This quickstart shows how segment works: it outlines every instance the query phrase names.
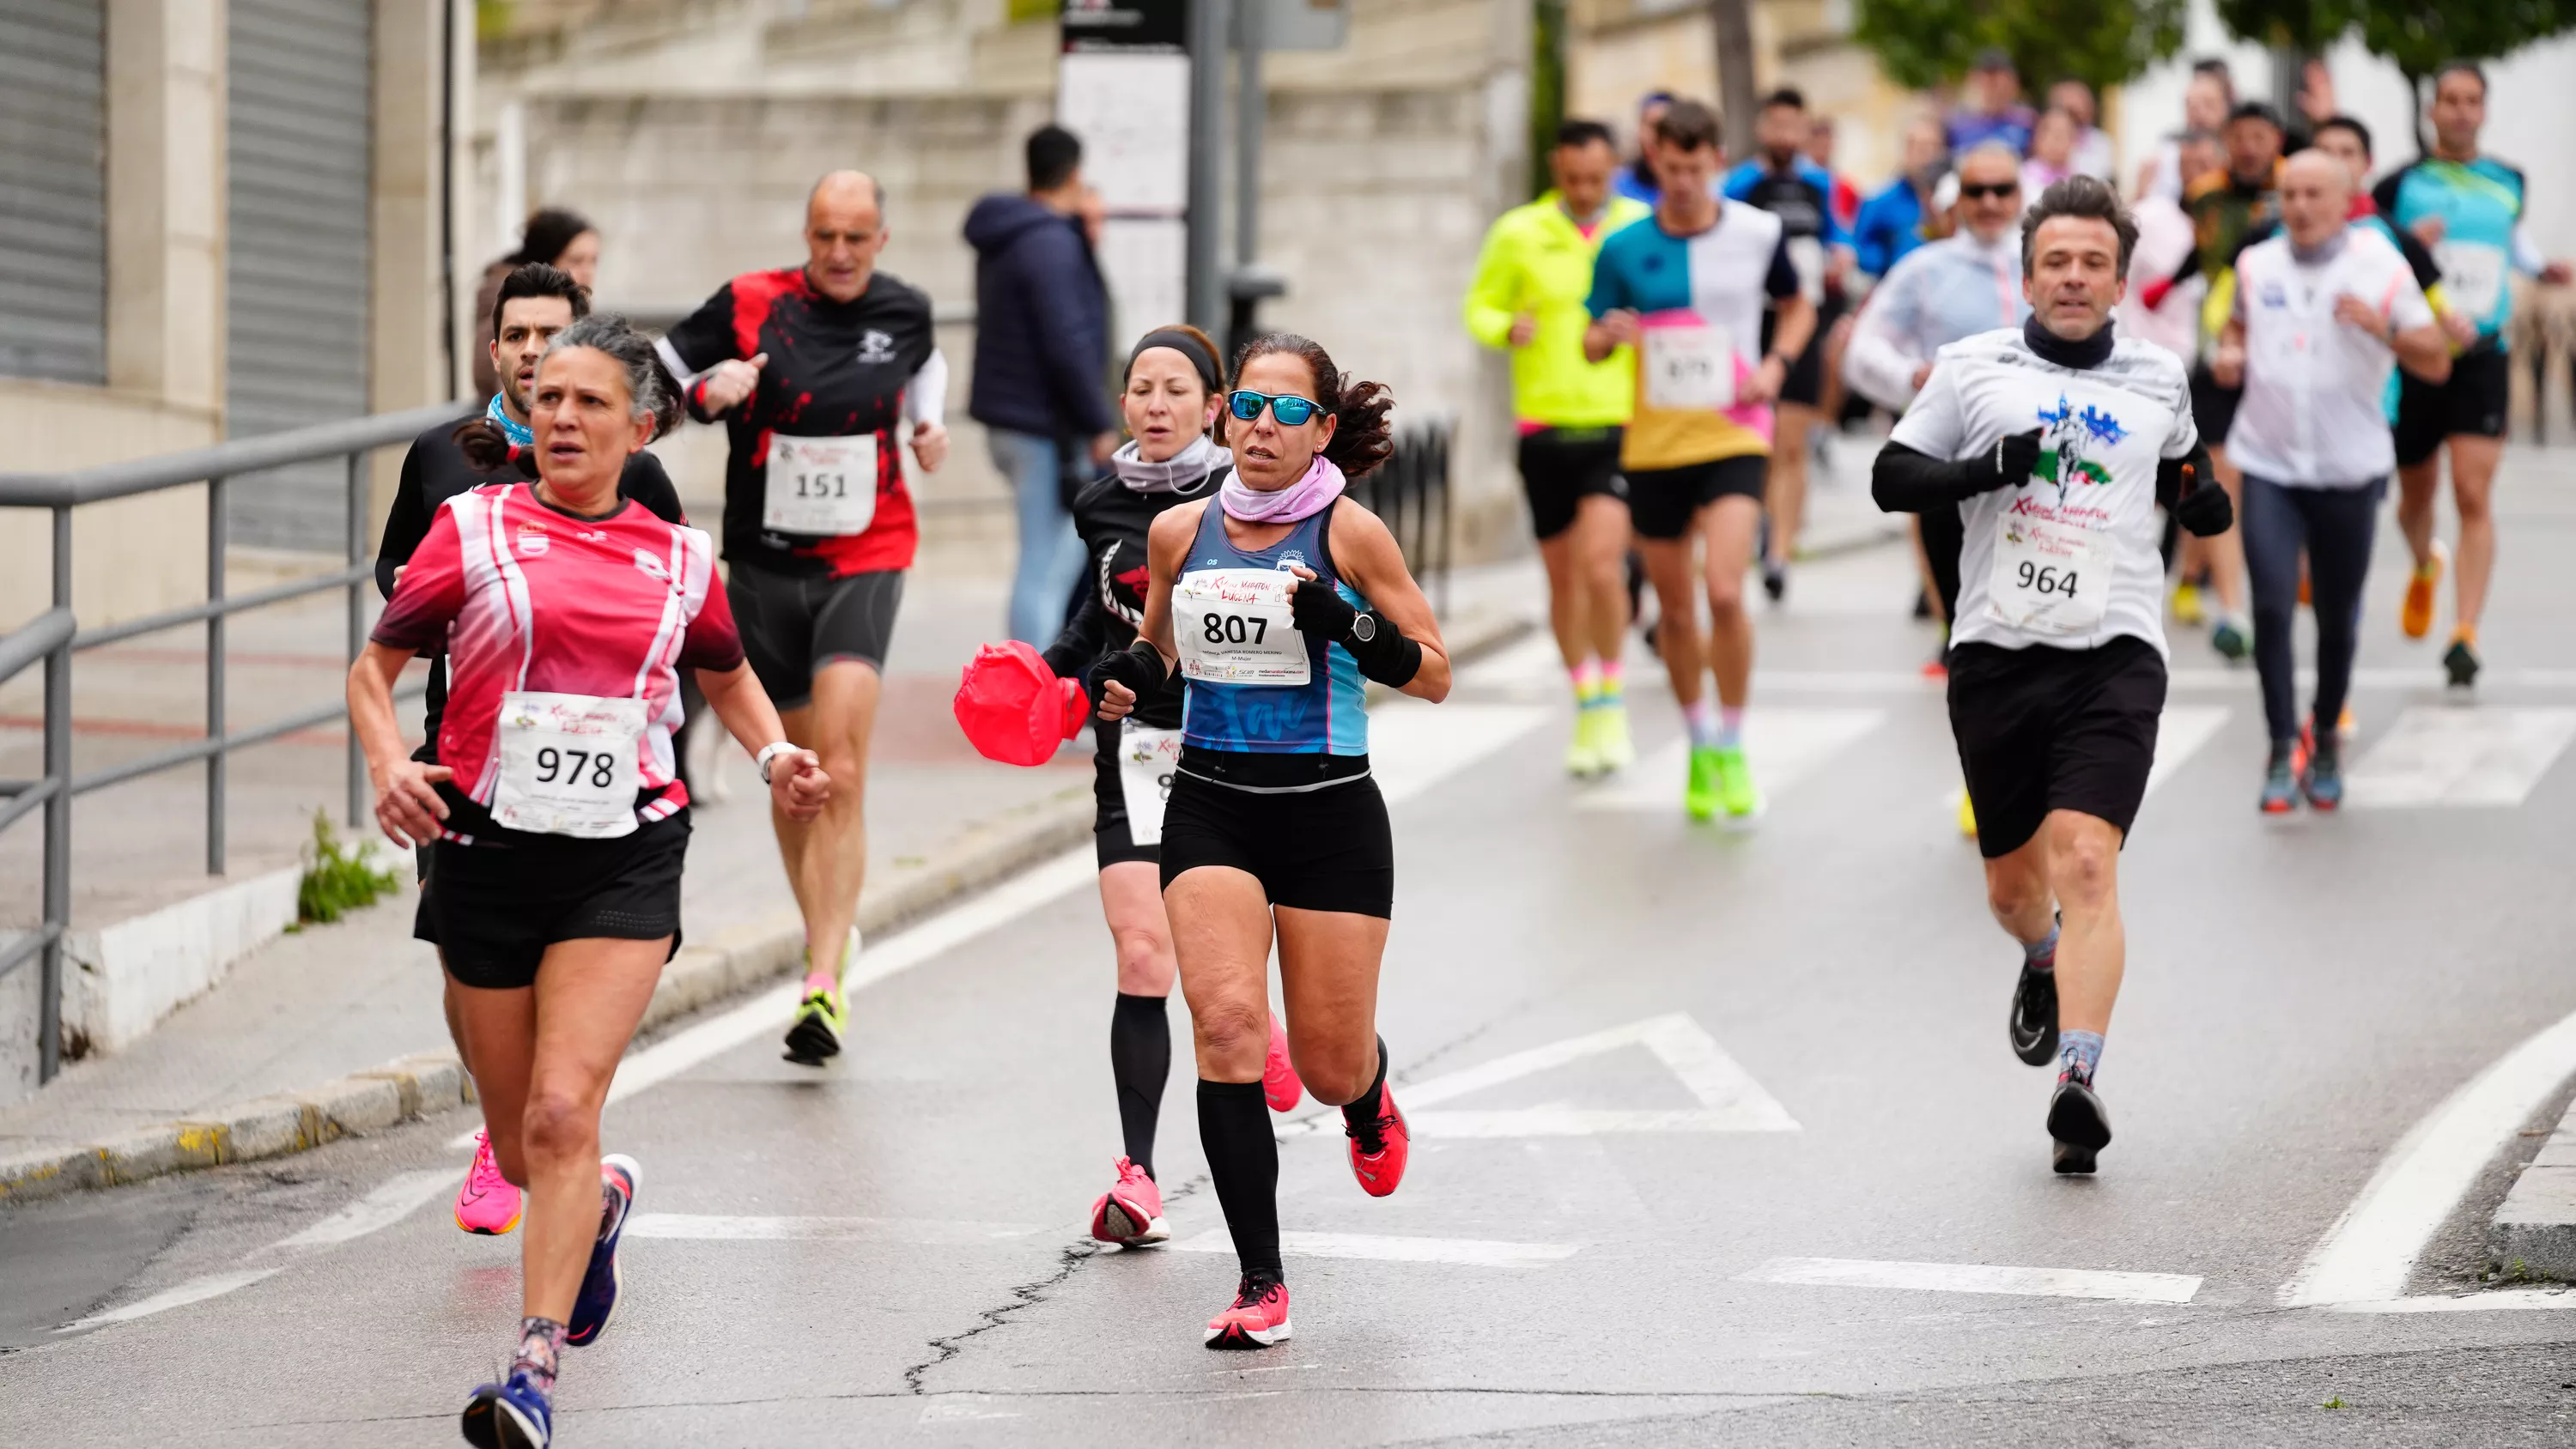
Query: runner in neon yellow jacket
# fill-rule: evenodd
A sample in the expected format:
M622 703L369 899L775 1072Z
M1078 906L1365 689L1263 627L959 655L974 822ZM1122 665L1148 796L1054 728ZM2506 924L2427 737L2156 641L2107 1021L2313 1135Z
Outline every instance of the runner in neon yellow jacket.
M1568 121L1549 157L1556 188L1498 218L1486 238L1463 308L1467 330L1488 347L1511 350L1514 406L1520 435L1518 461L1550 586L1551 621L1577 697L1578 715L1567 766L1585 776L1620 768L1634 759L1624 709L1620 654L1628 621L1624 558L1629 529L1618 453L1634 395L1634 362L1624 348L1597 365L1582 355L1594 259L1607 235L1652 214L1646 204L1614 195L1609 184L1619 162L1609 131L1595 122Z

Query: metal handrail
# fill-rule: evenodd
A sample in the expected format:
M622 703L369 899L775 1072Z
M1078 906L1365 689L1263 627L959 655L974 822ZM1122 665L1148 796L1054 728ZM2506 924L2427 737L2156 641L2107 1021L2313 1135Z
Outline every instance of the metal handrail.
M337 699L241 730L227 728L226 622L232 614L336 590L346 592L346 655L353 662L364 643L365 591L374 577L367 552L366 460L372 453L469 414L476 403L460 401L317 426L77 471L0 473L0 507L48 508L51 516L51 608L0 638L0 683L40 661L44 664L44 774L32 780L0 780L0 831L41 808L44 815L42 909L39 925L0 948L0 978L31 959L40 960L39 1081L49 1081L60 1068L63 944L69 917L71 804L75 796L202 760L206 770L206 860L210 876L225 871L226 765L230 753L336 718L345 706ZM74 507L199 483L206 484L206 600L93 630L80 628L71 604ZM74 653L193 623L206 630L206 723L203 738L77 777L72 770L71 663ZM345 460L345 566L334 572L231 597L225 593L227 484L234 477L334 456ZM347 818L355 826L366 808L365 764L352 731L346 752ZM398 691L398 698L419 693L417 684Z

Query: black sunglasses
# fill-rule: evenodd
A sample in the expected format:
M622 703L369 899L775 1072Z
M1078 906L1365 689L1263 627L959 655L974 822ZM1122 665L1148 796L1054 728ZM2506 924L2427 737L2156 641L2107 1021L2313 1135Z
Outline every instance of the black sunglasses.
M1990 198L2000 198L2015 194L2020 188L2017 180L2000 183L1963 183L1959 188L1961 199Z

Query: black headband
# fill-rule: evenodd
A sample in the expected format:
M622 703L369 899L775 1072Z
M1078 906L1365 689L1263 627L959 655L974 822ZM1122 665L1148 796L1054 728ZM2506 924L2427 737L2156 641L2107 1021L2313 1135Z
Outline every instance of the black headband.
M1133 348L1124 371L1131 376L1136 359L1145 351L1156 348L1169 348L1180 352L1190 360L1202 379L1207 392L1212 395L1220 390L1221 380L1215 359L1197 339L1186 333L1170 330L1147 333Z

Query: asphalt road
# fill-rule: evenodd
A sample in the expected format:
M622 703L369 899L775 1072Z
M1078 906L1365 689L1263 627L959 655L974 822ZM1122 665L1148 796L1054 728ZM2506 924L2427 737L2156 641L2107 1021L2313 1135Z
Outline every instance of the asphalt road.
M1807 567L1765 629L1753 748L1771 800L1750 827L1689 827L1667 754L1678 720L1639 657L1637 779L1591 786L1562 777L1563 690L1543 642L1471 667L1450 704L1382 709L1378 753L1395 805L1400 883L1380 1016L1419 1141L1402 1191L1380 1202L1351 1183L1338 1132L1283 1123L1281 1199L1298 1338L1263 1354L1210 1355L1198 1333L1235 1278L1196 1142L1183 1013L1159 1156L1175 1240L1154 1251L1095 1250L1082 1225L1119 1142L1104 1050L1112 974L1085 853L873 947L848 1054L821 1075L779 1061L774 999L714 1015L630 1057L605 1135L646 1169L615 1326L567 1362L556 1424L568 1444L1755 1443L2566 1443L2576 1431L2576 1296L2483 1282L2477 1230L2576 1070L2576 900L2563 886L2576 788L2576 641L2565 635L2576 477L2533 461L2509 479L2506 570L2486 636L2495 673L2474 704L2441 696L2431 647L2395 640L2392 554L2370 599L2355 807L2338 818L2256 816L2263 735L2251 678L2179 634L2163 768L2122 865L2131 966L2099 1080L2118 1135L2094 1180L2054 1177L2042 1123L2050 1078L2009 1055L2003 1023L2017 956L1984 913L1976 856L1950 819L1956 779L1939 690L1915 676L1930 636L1900 621L1907 563L1895 548ZM448 1220L467 1113L294 1158L0 1212L0 1443L447 1444L465 1392L504 1360L517 1306L517 1242L462 1236Z

